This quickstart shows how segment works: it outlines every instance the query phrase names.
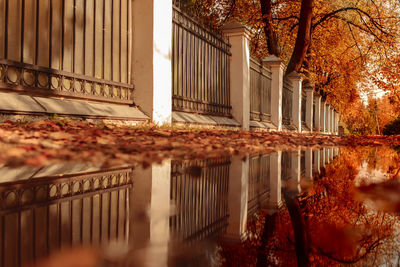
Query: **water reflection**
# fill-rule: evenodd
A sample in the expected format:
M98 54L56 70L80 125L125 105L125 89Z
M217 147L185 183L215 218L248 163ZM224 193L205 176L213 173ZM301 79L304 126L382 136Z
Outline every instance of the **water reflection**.
M88 246L96 249L98 260L93 266L108 264L126 266L258 266L316 265L360 263L393 234L395 222L389 215L379 212L372 212L361 203L354 200L352 188L356 181L363 184L369 169L378 170L382 173L398 174L398 170L379 162L383 157L364 150L354 151L343 148L340 157L338 148L323 148L292 151L278 151L265 155L179 162L169 161L143 169L133 169L128 166L114 169L101 170L83 165L60 164L44 168L1 169L0 192L1 201L0 212L0 266L20 266L73 246Z

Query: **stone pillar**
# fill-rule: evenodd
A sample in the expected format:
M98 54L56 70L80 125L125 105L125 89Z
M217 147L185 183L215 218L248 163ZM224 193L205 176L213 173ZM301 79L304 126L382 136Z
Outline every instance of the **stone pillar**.
M132 3L133 16L132 14L132 51L132 81L135 86L134 95L134 101L142 110L146 114L157 124L171 123L172 117L172 68L171 64L172 46L172 0L134 0Z
M301 95L302 89L302 77L296 72L292 72L286 77L290 80L293 85L293 89L292 110L292 114L293 122L295 126L298 130L298 132L302 132L301 121L301 103L302 99Z
M249 49L250 36L249 32L244 25L235 20L232 20L223 26L224 35L228 36L231 47L231 52L232 54L230 62L230 101L232 108L232 115L242 126L243 130L248 130L250 123L250 47Z
M313 174L316 173L320 173L320 164L321 160L320 156L321 154L319 149L314 151L313 150L313 155L314 159L313 164Z
M320 168L324 168L326 164L325 155L325 150L327 149L323 148L320 150L320 161L321 159L320 163L321 161L320 166Z
M337 111L335 119L336 123L336 132L338 136L339 133L339 129L340 119L340 115Z
M270 158L270 200L269 202L271 207L276 207L276 208L280 207L282 203L281 194L281 183L282 155L282 151L279 151L271 153Z
M231 163L229 173L229 177L228 210L229 218L226 233L223 239L228 242L234 242L234 243L243 241L246 238L248 201L248 183L249 161L248 156L244 161L238 157L234 157Z
M170 207L170 190L171 168L171 162L167 161L160 165L154 165L146 169L138 168L134 170L133 175L134 186L130 193L129 200L130 209L129 246L137 250L144 251L140 253L141 260L146 263L145 266L166 266L168 262L168 250L170 227L169 229Z
M329 150L329 148L325 148L325 163L328 164L330 163Z
M329 134L331 133L330 125L331 127L330 118L330 106L328 103L326 106L326 112L325 116L326 114L325 118L326 117L325 121L326 127L326 133Z
M313 104L314 94L314 90L313 86L309 83L306 83L308 84L304 87L304 91L306 92L306 124L310 131L311 133L313 130Z
M272 123L276 126L278 131L282 131L282 97L283 83L284 65L280 59L275 56L269 56L263 60L263 64L271 68L271 79L272 77L271 86L271 119Z
M292 192L301 193L300 178L301 180L301 151L299 148L297 151L291 152L291 167L292 167L291 171L292 177L290 182L292 183L289 187L295 190L289 190Z
M315 98L315 116L314 120L316 131L319 132L321 131L321 99L322 97L318 95L316 95Z
M305 176L306 178L311 180L312 182L313 174L313 152L311 148L307 148L305 152Z
M334 113L335 111L333 107L331 107L330 120L331 118L331 134L335 135L333 134L335 134L334 123Z
M327 102L323 101L321 103L321 107L320 124L320 130L322 133L326 133L326 103Z

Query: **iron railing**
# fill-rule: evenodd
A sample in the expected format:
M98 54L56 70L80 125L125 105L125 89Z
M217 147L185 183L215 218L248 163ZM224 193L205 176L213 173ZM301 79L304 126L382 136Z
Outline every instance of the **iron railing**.
M8 91L17 91L32 95L59 96L129 104L133 103L132 97L133 87L130 80L131 56L131 1L127 0L116 0L112 1L102 0L72 1L63 0L51 1L11 1L7 0L0 4L0 89Z
M251 217L256 211L264 206L268 202L270 191L270 155L264 155L262 156L257 156L250 158L249 162L248 195L248 216Z
M316 130L317 130L316 127L316 119L317 121L316 114L316 106L315 99L313 99L313 129Z
M290 152L282 152L281 165L281 179L286 181L291 179L292 177L292 161Z
M301 151L300 167L300 172L301 176L305 176L306 170L306 164L305 151Z
M32 262L64 247L69 247L73 245L92 245L97 246L108 243L112 240L127 243L129 228L129 192L132 186L132 168L123 168L109 171L74 174L70 175L31 179L0 184L0 266L21 266Z
M303 126L305 126L306 122L306 116L307 102L307 98L305 92L302 92L301 97L302 98L301 101L301 121Z
M171 185L171 200L176 206L176 214L170 218L170 230L172 235L181 240L189 241L198 241L210 236L214 236L224 233L228 223L228 187L230 158L223 158L223 159L191 161L184 163L172 162Z
M287 79L285 78L283 83L282 102L282 123L285 125L291 125L293 122L292 116L293 94L293 86L291 82Z
M258 59L251 58L250 71L250 119L256 121L271 121L271 74L270 70L266 69Z
M178 6L174 5L173 10L173 33L172 64L173 110L186 112L224 116L231 116L230 94L230 45L227 39L220 33L207 27L180 9Z

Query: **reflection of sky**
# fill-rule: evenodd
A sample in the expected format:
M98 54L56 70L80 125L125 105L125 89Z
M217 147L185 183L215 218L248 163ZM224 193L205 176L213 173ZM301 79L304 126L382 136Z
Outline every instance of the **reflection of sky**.
M355 186L367 185L375 183L379 183L385 181L389 179L389 175L385 172L384 172L380 169L369 169L367 161L364 161L360 167L360 169L357 175L354 180Z

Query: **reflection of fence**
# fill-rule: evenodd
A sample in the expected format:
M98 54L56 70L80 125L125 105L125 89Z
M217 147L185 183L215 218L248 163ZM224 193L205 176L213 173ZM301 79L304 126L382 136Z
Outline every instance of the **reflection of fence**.
M229 159L218 159L216 160L194 161L187 163L179 163L175 162L172 164L171 185L171 200L177 205L177 211L175 216L171 217L170 222L171 233L181 239L190 241L194 240L198 240L224 232L228 222L228 206L227 197L228 191L229 169L230 163Z
M110 240L126 241L128 230L128 191L132 184L131 169L120 169L114 171L90 173L75 175L67 175L62 178L57 177L51 178L40 178L0 185L0 194L1 200L0 205L0 266L19 266L57 250L61 247L82 244L99 245Z
M255 59L251 58L250 79L250 119L257 121L271 121L271 74L269 70L262 66L262 63Z
M0 87L7 90L24 91L29 94L54 95L128 104L132 102L133 87L130 83L131 45L131 0L116 0L112 1L102 0L74 1L31 1L13 0L0 3Z
M292 124L292 120L293 92L293 86L291 82L287 79L284 79L282 97L282 123L285 125L290 125Z
M258 156L250 158L249 163L249 175L248 182L249 180L248 189L248 216L252 216L256 211L268 202L270 190L270 155L265 155L263 156Z
M282 152L281 165L281 176L282 180L289 180L291 177L292 179L292 167L291 156L290 152Z
M173 98L173 110L225 116L231 116L230 95L230 67L229 63L230 53L230 45L221 34L211 30L201 24L174 5L173 12L173 33L172 66L173 72L172 76Z
M305 176L306 170L306 162L305 151L301 151L300 169L301 175L301 176Z

